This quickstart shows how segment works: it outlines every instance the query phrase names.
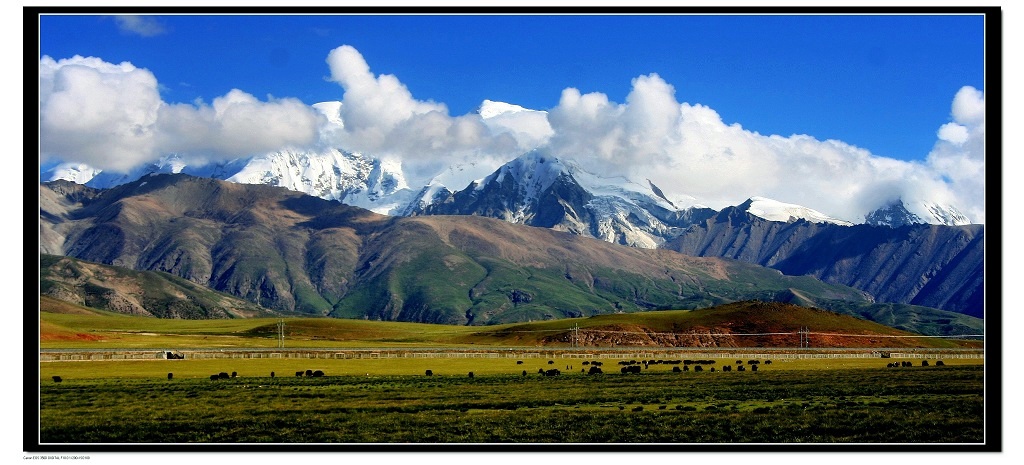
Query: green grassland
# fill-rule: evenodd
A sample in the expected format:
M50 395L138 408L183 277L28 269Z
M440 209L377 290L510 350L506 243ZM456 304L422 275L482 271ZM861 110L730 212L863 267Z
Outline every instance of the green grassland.
M736 333L767 331L795 331L802 326L809 326L820 332L869 333L886 337L873 342L891 347L931 347L935 348L980 347L981 342L936 338L898 338L893 336L912 334L853 317L780 303L741 302L713 308L694 310L672 310L625 314L598 315L590 317L483 326L446 325L326 318L285 318L285 348L424 347L455 347L566 346L572 326L577 326L583 331L614 328L653 332L684 332L697 328L727 328ZM272 348L278 345L276 318L194 320L166 319L123 315L74 305L43 296L41 300L40 325L40 348L115 349L140 348ZM780 342L796 348L796 335ZM751 346L764 346L773 341L752 340Z
M392 361L358 361L377 368L368 376L331 374L342 365L327 365L327 376L316 378L240 373L237 378L213 380L183 376L187 365L211 371L232 369L236 362L161 362L175 378L121 377L117 369L100 378L68 378L59 384L48 380L40 385L40 432L42 443L485 443L510 444L549 443L793 443L976 444L984 441L983 366L972 364L892 369L874 368L813 370L773 363L756 372L674 372L652 368L639 374L620 375L615 365L605 365L606 373L591 375L575 373L546 378L532 371L541 361L532 361L525 375L507 373L524 367L511 360L433 360L435 376L384 373ZM322 361L292 362L290 369L314 369ZM114 364L76 362L99 372ZM248 365L245 369L266 371L279 365ZM120 366L139 368L134 362L117 362ZM67 369L63 363L43 366Z
M124 315L72 305L43 296L41 300L40 325L40 348L72 348L117 349L167 347L215 348L244 348L277 347L277 318L220 319L204 320L161 319ZM286 334L289 347L358 347L370 345L403 345L444 344L456 336L473 332L474 328L415 323L387 322L322 318L286 318Z
M39 430L42 444L139 443L385 443L389 444L478 443L519 444L546 443L675 443L680 444L787 443L975 444L984 441L984 360L946 358L943 366L922 366L886 368L891 359L764 359L757 370L735 371L737 358L708 350L715 363L701 371L673 372L679 365L650 363L638 374L621 374L617 359L596 355L594 359L562 358L471 358L255 359L237 358L172 360L52 361L39 362ZM818 330L896 336L909 334L852 317L778 303L741 302L711 309L644 312L482 327L317 318L286 318L286 346L349 349L380 347L475 349L500 353L502 347L561 348L570 328L643 328L647 331L671 333L694 327L728 327L737 332L748 331L745 323L765 330L810 325ZM278 318L188 320L127 316L42 298L39 341L42 349L223 348L276 348ZM979 342L909 337L904 347L968 347ZM295 371L322 370L324 377L295 377ZM586 374L594 361L603 362L601 374ZM210 374L235 373L235 378L210 380ZM562 374L548 378L537 371L559 369ZM887 344L904 340L894 336Z
M535 375L539 369L557 368L566 375L579 374L590 366L582 364L583 359L547 358L434 358L331 359L220 359L85 361L66 361L44 362L40 364L41 379L45 382L55 375L67 380L106 379L162 379L170 372L178 379L196 378L207 379L211 374L237 372L241 378L254 379L269 378L271 371L278 376L293 376L296 371L321 370L329 375L352 376L415 376L424 374L428 370L439 376L466 376L470 371L477 375L520 375L523 370ZM774 359L770 365L760 365L759 373L781 371L810 371L884 368L891 359L852 359ZM619 359L597 357L587 360L601 362L604 372L619 374ZM944 359L945 366L977 366L983 364L983 359ZM707 358L714 360L718 372L726 365L735 365L736 358L709 354ZM672 373L673 367L683 365L649 364L643 373ZM941 369L941 367L921 367L918 359L914 364L916 370ZM720 374L724 376L744 375L736 372Z

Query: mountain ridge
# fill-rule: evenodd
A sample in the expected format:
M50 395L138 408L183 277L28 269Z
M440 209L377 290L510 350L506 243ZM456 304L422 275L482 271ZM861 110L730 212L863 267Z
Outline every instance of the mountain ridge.
M40 243L40 251L58 241L68 257L143 271L160 271L238 297L273 311L316 316L477 325L673 308L698 308L747 299L792 301L798 295L800 304L821 306L837 301L848 302L847 309L874 305L868 295L848 287L828 285L810 277L786 276L775 270L728 259L693 257L666 250L632 248L545 228L511 224L497 219L472 216L433 216L391 217L277 187L239 184L179 174L163 174L102 191L63 182L40 184L40 227L59 237ZM900 309L901 314L913 315L925 310Z
M882 226L878 217L869 217L875 227L840 221L806 208L756 196L739 205L718 211L697 206L679 210L649 179L646 186L623 179L611 180L594 176L573 163L532 152L505 164L498 170L458 191L451 191L438 184L426 187L416 194L394 177L390 183L384 182L389 164L379 165L351 154L365 166L364 171L380 173L376 181L349 192L343 202L362 197L367 207L390 205L385 211L404 208L403 215L473 215L497 218L510 222L548 228L614 243L644 248L666 248L691 255L726 257L775 268L792 275L808 274L831 283L855 287L869 293L880 302L916 304L982 316L984 304L984 225L949 226L921 225L904 219L912 214L898 202L886 215L897 227ZM917 249L913 255L904 247L903 261L886 265L867 263L885 259L886 242L910 240L919 245L926 243L924 236L964 237L955 241L959 246ZM840 264L826 263L813 257L834 256L836 247L870 254L864 259L839 258ZM62 225L41 225L41 240L51 244L54 229ZM400 192L406 199L418 199L403 207L386 192ZM831 230L831 224L855 228L851 231ZM873 250L857 242L875 243ZM64 253L60 248L51 247L46 251ZM751 230L776 232L749 234ZM772 245L772 241L785 241L785 245Z
M703 223L687 229L685 233L666 243L665 248L692 255L727 257L774 268L788 275L810 275L827 282L846 285L863 290L874 296L876 301L922 305L954 311L978 317L984 315L984 225L947 226L935 225L905 225L898 228L866 225L841 226L803 221L781 223L764 220L738 208L729 208Z
M547 229L519 226L488 218L452 216L389 217L280 188L243 185L184 175L156 175L101 192L80 207L40 214L40 225L51 225L53 216L61 218L65 256L140 270L163 271L273 309L320 315L331 313L347 316L363 302L373 301L375 310L360 317L389 319L446 305L443 320L466 322L468 311L477 322L500 320L493 311L542 317L553 309L578 314L676 306L693 307L751 296L767 297L797 286L810 295L868 301L854 289L827 286L809 278L787 277L776 271L721 259L690 257L673 252L623 247ZM45 183L40 190L54 192Z
M276 185L323 198L341 200L379 213L404 216L435 200L431 193L441 187L454 192L503 168L499 163L469 164L416 179L411 179L398 162L373 155L354 152L333 146L325 139L316 148L305 151L284 150L202 166L190 166L173 154L149 166L143 166L127 174L107 173L80 163L67 163L49 167L41 172L41 181L66 179L100 189L135 180L146 174L157 173L182 173L246 183L258 183ZM907 222L954 225L970 224L970 220L955 208L925 200L908 201L898 198L889 200L858 218L829 219L857 223L883 224L887 216L897 218L889 226L898 227ZM528 114L544 118L547 113L507 103L485 100L476 112L488 129L498 132L518 132L506 116ZM342 102L320 102L312 106L326 117L322 133L327 134L344 127L339 110ZM700 208L699 202L680 199L671 200L663 194L654 193L653 183L649 188L627 190L642 193L657 204L663 199L670 211L686 211L685 205ZM817 216L828 218L826 214L807 209L811 215L801 216L814 221ZM585 170L574 161L563 158L564 163L574 164L576 173ZM895 215L886 213L894 208L901 208L907 214ZM377 175L371 176L366 166L377 167ZM640 179L628 182L643 185ZM515 158L504 163L516 163Z

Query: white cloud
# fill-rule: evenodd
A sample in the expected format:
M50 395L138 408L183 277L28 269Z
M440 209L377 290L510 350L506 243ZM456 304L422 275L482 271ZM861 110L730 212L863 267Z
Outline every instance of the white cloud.
M478 113L451 117L445 104L419 100L393 75L374 75L359 51L347 45L332 50L326 60L333 80L344 89L341 103L329 107L344 123L325 132L327 118L295 99L259 99L236 89L209 104L167 104L160 99L157 80L150 72L127 63L111 64L96 58L78 57L57 61L45 56L40 61L40 112L42 152L68 162L83 162L98 168L124 171L169 153L183 154L194 163L324 143L402 162L411 184L435 175L456 164L484 172L524 152L538 147L556 156L576 159L587 169L600 174L653 180L671 199L686 199L716 208L739 204L749 196L762 196L807 206L837 218L858 222L870 211L896 199L954 205L976 222L984 222L984 94L966 86L953 97L949 122L936 129L936 144L924 162L908 162L878 156L846 142L816 139L807 135L762 135L735 124L726 124L715 110L704 105L677 102L676 89L656 74L635 77L624 104L610 101L604 93L582 93L574 88L565 88L557 105L546 113L503 104L490 109L499 111L484 121Z
M114 18L120 30L127 33L139 35L145 37L150 37L162 34L166 31L165 27L153 17L148 16L130 15L119 15Z
M969 137L969 133L968 128L959 124L951 122L941 126L937 134L939 139L958 145L961 145L967 141Z
M985 222L985 108L984 93L970 86L966 86L957 91L951 106L951 122L939 127L938 140L927 158L927 166L944 179L946 184L953 193L952 202L974 222ZM950 135L950 128L955 128L955 134Z
M57 61L46 55L40 59L40 137L41 159L56 158L69 162L82 162L97 168L123 172L171 153L177 153L193 163L240 157L287 147L301 147L315 143L320 116L315 110L294 99L273 99L263 102L239 90L233 90L226 95L215 99L212 105L167 104L160 98L158 81L151 72L128 63L110 64L98 58L77 56Z
M859 222L867 212L900 198L910 203L925 200L956 206L976 222L984 222L984 166L979 150L983 149L984 103L982 94L968 87L959 91L954 100L952 114L955 121L939 129L937 146L926 162L908 162L876 156L851 144L834 140L821 141L807 135L767 136L743 129L739 124L726 125L714 110L704 105L676 102L673 87L654 74L636 78L624 104L611 103L603 93L582 94L575 88L564 89L558 106L550 110L549 119L554 132L548 149L556 156L576 158L598 173L651 179L672 199L696 198L696 202L716 208L735 205L754 195L804 205L842 219Z
M985 107L984 96L982 92L970 86L965 86L958 91L954 98L951 114L954 120L960 123L970 125L984 125Z
M97 58L76 56L69 59L56 61L45 55L40 61L40 147L43 154L57 155L68 161L83 162L102 169L127 170L137 165L142 160L153 158L156 148L153 130L162 101L157 90L157 79L147 70L137 68L129 63L111 64Z
M405 85L392 75L374 75L362 55L354 47L343 45L331 51L327 58L332 80L344 88L340 115L345 124L343 130L337 132L337 144L351 150L400 159L414 178L433 175L452 163L462 163L506 160L523 150L513 133L506 131L491 131L476 114L451 117L443 104L415 99Z
M194 156L206 155L215 158L230 158L245 154L263 153L278 150L284 147L308 145L317 138L318 114L300 101L293 99L270 99L265 103L242 91L233 88L227 95L216 98L211 105L199 104L195 105L179 104L163 106L159 114L161 147L170 152L190 154Z

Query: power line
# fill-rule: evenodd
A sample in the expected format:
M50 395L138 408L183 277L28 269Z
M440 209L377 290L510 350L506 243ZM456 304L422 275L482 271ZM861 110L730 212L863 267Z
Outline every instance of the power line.
M790 332L776 332L754 333L713 333L709 332L705 333L689 332L683 333L661 332L624 331L594 330L584 329L583 332L603 333L626 334L664 335L697 335L720 336L728 335L729 336L753 336L776 335L792 335L798 333Z

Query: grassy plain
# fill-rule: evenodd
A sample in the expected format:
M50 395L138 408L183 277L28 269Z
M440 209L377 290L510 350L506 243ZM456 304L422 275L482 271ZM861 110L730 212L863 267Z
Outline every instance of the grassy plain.
M552 443L661 443L676 444L797 443L972 444L984 442L984 360L944 358L944 366L924 366L885 368L892 359L774 359L756 372L721 371L724 365L736 366L736 358L717 357L710 351L705 359L715 359L716 372L672 372L681 365L651 364L639 374L620 374L617 359L597 356L605 373L588 375L582 359L509 358L255 359L238 358L169 360L49 361L39 362L39 423L41 444L152 443L353 443L419 444L482 443L515 444ZM774 312L769 320L754 308L740 307L724 314L707 311L669 311L478 327L313 318L286 318L286 348L307 347L329 348L408 347L497 349L503 347L566 348L560 340L572 326L628 332L678 332L695 325L711 327L741 320L787 327L811 321L817 330L870 334L881 343L902 343L906 347L952 348L977 346L979 342L904 337L905 333L848 317L838 318L805 310ZM277 347L277 319L170 320L119 315L45 300L40 319L40 349L237 349ZM295 377L295 371L323 370L324 378ZM236 378L210 380L210 374L237 372ZM560 376L543 377L538 370L561 369Z
M61 376L63 380L108 379L160 379L172 372L175 379L196 378L207 378L212 374L237 372L240 377L258 379L269 376L272 371L277 376L294 376L295 371L322 370L328 375L351 376L419 376L429 369L436 375L465 376L472 372L477 375L520 375L523 370L535 375L538 370L556 368L567 374L589 368L578 359L523 359L523 364L517 364L517 359L453 358L394 358L390 359L237 359L70 361L44 362L40 364L41 379L48 382L54 376ZM760 365L759 373L782 371L810 371L885 368L889 359L776 359L769 365ZM946 359L945 366L980 366L984 361L980 359ZM597 358L590 360L601 361L604 372L619 375L618 360ZM671 373L672 367L682 365L650 364L645 373ZM719 372L724 365L735 365L735 358L718 358L715 365ZM920 367L920 361L915 361L913 369L919 370L939 367ZM742 373L720 373L724 376Z
M520 444L541 443L874 443L901 444L982 443L984 439L983 366L975 364L904 368L801 369L778 362L754 372L674 372L652 368L639 374L622 375L613 364L601 375L566 374L545 378L535 372L541 361L525 368L509 360L432 360L436 376L387 374L388 361L359 361L378 364L372 375L329 375L320 378L256 375L241 370L238 378L215 380L188 377L187 364L204 373L231 368L226 364L162 362L175 368L175 377L120 377L116 369L103 378L70 376L60 384L49 381L40 384L41 443L477 443ZM267 371L276 365L253 365L249 369ZM97 369L108 366L94 362L76 362ZM507 373L526 368L527 376ZM115 362L138 368L133 362ZM475 378L463 372L475 369ZM43 364L64 369L63 364ZM295 366L315 368L312 363Z

